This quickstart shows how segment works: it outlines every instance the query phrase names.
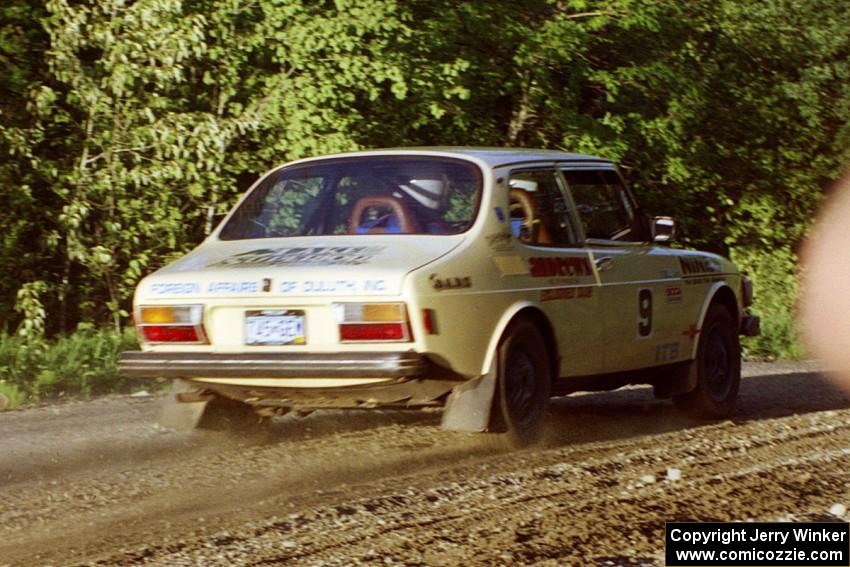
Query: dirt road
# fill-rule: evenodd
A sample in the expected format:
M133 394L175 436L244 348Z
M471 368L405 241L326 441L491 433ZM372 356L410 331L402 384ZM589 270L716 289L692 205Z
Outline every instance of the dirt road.
M812 364L747 364L736 419L707 425L679 417L671 404L654 400L648 387L556 400L544 445L520 452L502 453L482 449L476 435L442 432L438 414L393 412L318 412L306 418L285 418L274 424L267 436L247 439L181 434L156 427L156 397L117 397L0 413L0 565L138 564L173 565L662 565L664 521L827 519L833 504L850 505L850 399L819 376Z

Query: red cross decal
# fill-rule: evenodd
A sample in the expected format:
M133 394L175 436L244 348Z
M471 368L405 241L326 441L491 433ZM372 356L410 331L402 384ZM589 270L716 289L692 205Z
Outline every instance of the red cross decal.
M688 329L682 332L682 335L687 336L692 342L696 337L700 333L701 329L696 326L695 324L691 324Z

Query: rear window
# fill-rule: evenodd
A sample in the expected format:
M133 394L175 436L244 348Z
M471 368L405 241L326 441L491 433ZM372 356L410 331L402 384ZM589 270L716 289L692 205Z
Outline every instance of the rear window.
M367 158L322 161L283 169L266 178L241 204L219 234L219 239L226 240L356 234L457 234L465 231L473 224L481 192L481 176L477 167L465 161L434 158Z

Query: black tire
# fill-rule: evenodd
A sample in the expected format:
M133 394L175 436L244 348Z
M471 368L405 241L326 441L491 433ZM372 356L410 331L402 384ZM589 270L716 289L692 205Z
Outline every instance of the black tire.
M696 388L690 392L674 396L674 402L685 414L701 419L721 419L729 417L733 413L740 384L741 362L740 345L734 318L727 307L721 304L714 304L709 307L700 334L696 360L697 382Z
M249 405L226 397L218 396L208 402L197 426L198 430L229 432L233 431L240 432L258 428L264 420L254 412Z
M511 325L500 342L497 354L497 382L491 412L488 440L491 445L501 448L519 448L535 442L541 435L549 402L552 378L551 362L544 338L536 325L529 320L519 320Z

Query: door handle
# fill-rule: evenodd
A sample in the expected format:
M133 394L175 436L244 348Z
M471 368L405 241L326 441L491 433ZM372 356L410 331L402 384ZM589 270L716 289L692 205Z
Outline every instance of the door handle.
M595 265L598 271L606 271L614 267L614 260L612 257L604 256L595 259Z

